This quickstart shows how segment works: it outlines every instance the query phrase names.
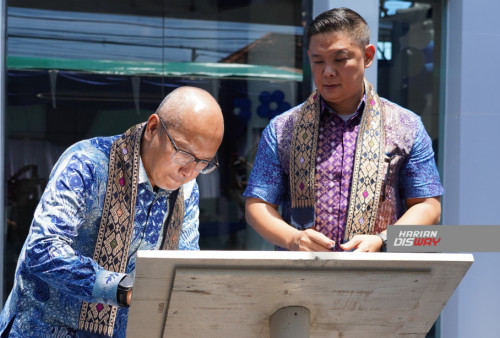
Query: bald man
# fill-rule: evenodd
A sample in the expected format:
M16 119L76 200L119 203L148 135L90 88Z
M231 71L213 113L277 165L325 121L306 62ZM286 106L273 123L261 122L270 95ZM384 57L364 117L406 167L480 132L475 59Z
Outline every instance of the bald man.
M168 95L145 123L134 126L121 135L110 137L99 137L79 142L67 149L53 168L45 191L35 213L30 232L20 255L13 289L0 316L0 336L27 337L74 337L125 336L137 250L198 250L199 194L195 178L200 174L208 174L218 168L216 153L222 141L224 129L222 112L216 100L206 91L191 87L180 87Z

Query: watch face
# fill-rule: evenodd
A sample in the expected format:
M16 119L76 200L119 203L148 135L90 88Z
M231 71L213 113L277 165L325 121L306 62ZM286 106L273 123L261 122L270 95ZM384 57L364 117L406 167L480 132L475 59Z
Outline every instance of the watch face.
M117 291L117 302L120 307L129 307L127 300L128 298L128 293L129 291L122 289L119 288Z

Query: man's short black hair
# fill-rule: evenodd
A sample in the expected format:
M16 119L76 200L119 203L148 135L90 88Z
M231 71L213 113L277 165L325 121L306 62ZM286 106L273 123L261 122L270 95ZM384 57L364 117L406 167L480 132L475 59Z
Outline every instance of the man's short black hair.
M362 48L366 47L369 43L370 31L367 22L356 12L350 9L341 7L343 8L334 8L324 12L319 15L311 22L306 31L307 44L309 45L311 37L317 34L333 32L347 32L357 43Z

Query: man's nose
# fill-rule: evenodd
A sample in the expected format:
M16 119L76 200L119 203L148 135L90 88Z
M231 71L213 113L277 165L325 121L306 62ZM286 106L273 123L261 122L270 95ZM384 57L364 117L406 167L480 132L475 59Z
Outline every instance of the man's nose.
M326 63L325 66L324 72L324 76L330 77L331 76L336 76L336 71L335 66L331 63Z
M183 177L190 177L194 175L197 175L198 173L195 169L195 168L197 164L195 160L194 162L184 165L180 167L179 172Z

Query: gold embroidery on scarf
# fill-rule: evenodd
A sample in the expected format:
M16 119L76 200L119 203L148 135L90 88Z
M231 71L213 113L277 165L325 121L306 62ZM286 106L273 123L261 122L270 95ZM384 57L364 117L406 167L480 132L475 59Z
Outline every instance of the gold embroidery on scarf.
M290 150L290 168L289 172L291 195L291 208L313 207L315 199L314 193L315 177L315 168L320 116L320 95L316 90L306 101L300 109L298 113L298 118L293 133Z
M385 114L379 98L371 84L365 80L365 86L366 98L365 107L359 129L355 153L351 190L344 239L347 241L357 234L372 234L376 223L380 200L381 188L383 180L384 171L385 125Z
M384 112L379 98L371 84L365 80L366 101L357 139L351 189L345 233L345 240L351 239L355 234L369 234L373 233L378 211L384 171L384 151L385 147ZM307 100L298 112L297 121L294 128L290 149L290 180L291 202L291 208L314 207L315 197L314 191L316 158L320 113L320 95L316 90Z
M162 250L176 250L178 247L180 236L182 226L185 212L184 207L185 207L184 202L183 191L182 187L180 188L173 208L170 222L166 231L165 236L163 241Z
M126 267L128 250L133 228L133 217L129 217L134 214L136 197L137 193L138 172L140 152L140 140L144 125L139 125L131 128L122 136L113 143L110 152L107 189L97 240L94 252L93 259L106 270L118 272L124 272ZM105 304L83 302L80 314L79 328L92 332L112 336L117 311L117 307Z
M99 230L93 258L96 262L106 270L125 273L129 248L132 235L137 193L140 151L140 144L144 123L132 127L113 143L110 152L107 188ZM83 302L80 312L79 329L112 337L118 307L106 304ZM182 189L180 189L174 205L170 226L163 224L166 229L163 248L168 249L177 249L184 216L184 202Z

